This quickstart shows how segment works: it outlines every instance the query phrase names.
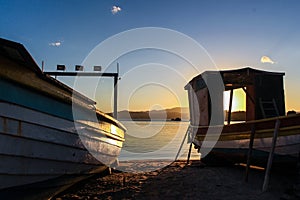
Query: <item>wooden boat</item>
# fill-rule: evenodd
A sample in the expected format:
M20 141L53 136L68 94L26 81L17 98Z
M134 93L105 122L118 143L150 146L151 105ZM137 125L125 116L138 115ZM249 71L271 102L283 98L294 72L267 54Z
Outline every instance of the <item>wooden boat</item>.
M95 108L95 102L75 91L53 78L43 73L26 50L23 45L0 38L0 133L0 189L13 188L19 186L35 186L59 183L59 184L70 183L78 177L83 178L102 171L111 165L117 162L117 158L121 150L124 139L125 127L115 119L101 112ZM73 116L74 110L77 110L76 120ZM55 180L65 180L63 183Z
M201 154L203 161L211 163L246 163L248 153L251 134L254 135L252 157L252 164L265 166L272 146L272 141L275 129L276 122L281 125L277 128L278 134L275 150L274 164L289 163L296 163L300 149L300 114L285 115L285 105L283 79L284 73L270 72L249 68L241 68L243 69L218 71L208 71L201 74L192 79L185 87L188 92L189 97L190 111L189 142L192 142ZM246 120L243 122L231 124L231 111L233 92L237 88L242 88L246 95ZM227 123L224 126L223 91L231 91ZM213 82L216 86L219 79L222 83L215 87L210 87L215 90L210 93L208 84ZM212 121L213 115L219 115ZM210 94L214 93L213 100Z

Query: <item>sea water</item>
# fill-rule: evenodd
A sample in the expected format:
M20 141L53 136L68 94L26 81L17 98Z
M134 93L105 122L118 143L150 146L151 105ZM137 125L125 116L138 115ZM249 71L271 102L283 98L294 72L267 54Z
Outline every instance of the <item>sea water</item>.
M182 147L179 153L178 158L183 160L187 158L188 151L190 146L187 142L187 138L186 133L188 128L189 122L163 121L121 121L126 126L127 130L125 137L125 141L119 158L120 161L141 160L175 160L182 143ZM199 159L200 155L197 150L192 147L191 155L190 159Z

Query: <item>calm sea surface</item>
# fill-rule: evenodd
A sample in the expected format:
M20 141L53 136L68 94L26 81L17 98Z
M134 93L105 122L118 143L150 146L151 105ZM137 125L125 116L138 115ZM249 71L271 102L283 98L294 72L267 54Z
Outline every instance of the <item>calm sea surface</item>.
M177 154L186 132L189 124L189 122L158 121L121 121L127 127L127 133L125 137L125 142L121 154L119 158L120 161L131 160L147 160L151 159L158 160L174 160ZM187 159L189 144L187 144L187 138L185 138L180 154L179 159ZM191 159L199 159L199 153L192 147Z

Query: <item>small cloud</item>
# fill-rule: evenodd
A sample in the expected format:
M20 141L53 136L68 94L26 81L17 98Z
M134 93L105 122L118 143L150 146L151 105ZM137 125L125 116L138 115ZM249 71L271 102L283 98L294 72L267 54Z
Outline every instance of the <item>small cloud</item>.
M50 43L49 42L49 46L53 46L58 47L62 45L62 42L58 41Z
M274 64L275 63L270 57L266 56L262 56L261 59L261 63L267 63Z
M112 14L116 14L122 10L121 7L117 6L113 6L111 10Z

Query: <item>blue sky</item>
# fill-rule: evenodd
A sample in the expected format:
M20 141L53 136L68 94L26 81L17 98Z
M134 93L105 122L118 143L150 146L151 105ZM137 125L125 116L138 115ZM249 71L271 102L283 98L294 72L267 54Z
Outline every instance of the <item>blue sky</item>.
M65 64L69 71L73 70L75 64L83 63L85 59L96 46L110 37L127 30L145 27L158 27L170 29L183 33L196 41L208 52L218 69L238 68L245 66L250 66L261 69L286 72L285 82L287 110L292 109L300 111L300 105L298 101L300 94L296 91L299 84L300 36L300 2L295 0L278 1L268 1L260 0L256 1L234 0L215 1L211 0L186 1L170 0L163 1L155 0L151 1L141 0L121 0L85 1L75 0L53 1L29 1L0 0L0 37L24 44L39 65L45 60L45 70L50 71L55 69L56 64ZM187 96L183 88L187 80L191 78L198 73L191 71L183 71L185 79L180 81L169 75L167 67L176 68L176 63L183 69L185 62L175 56L161 51L142 50L124 55L117 60L120 64L121 73L125 78L120 81L119 109L145 110L158 107L187 106ZM93 96L98 102L100 109L108 112L111 108L110 103L111 80L103 80L97 89L97 93ZM152 73L146 70L164 68L159 73L162 79L168 79L168 84L175 83L172 87L167 86L164 91L160 86L152 85L126 91L132 85L138 84L144 80L151 81ZM145 70L135 71L134 76L128 74L134 67L143 65ZM273 62L261 63L261 56L269 57ZM112 13L113 6L120 8L117 13ZM114 70L115 61L109 70ZM61 79L70 84L71 80ZM99 55L99 65L101 65L101 55ZM126 80L126 75L132 78ZM208 69L216 67L210 65Z

